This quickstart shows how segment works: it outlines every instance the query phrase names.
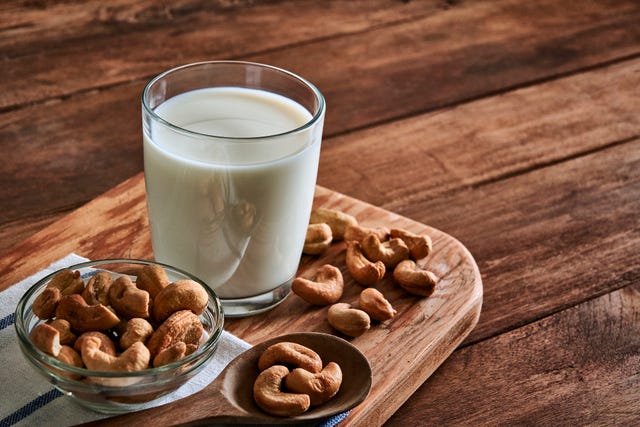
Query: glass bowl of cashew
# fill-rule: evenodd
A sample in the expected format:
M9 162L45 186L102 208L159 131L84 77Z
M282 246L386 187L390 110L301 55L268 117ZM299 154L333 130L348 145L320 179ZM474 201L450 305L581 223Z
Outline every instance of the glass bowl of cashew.
M220 301L212 289L193 275L165 264L136 259L107 259L80 263L55 272L39 280L21 298L15 311L15 326L21 350L28 361L51 385L83 406L101 413L114 414L142 409L154 405L202 371L214 355L223 330L224 316Z

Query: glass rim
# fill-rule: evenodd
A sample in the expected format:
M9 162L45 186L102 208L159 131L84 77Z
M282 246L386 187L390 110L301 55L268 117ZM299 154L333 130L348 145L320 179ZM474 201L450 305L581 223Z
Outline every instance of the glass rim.
M246 61L224 60L213 60L189 63L168 69L152 78L145 86L142 92L141 98L144 111L156 121L173 130L180 133L200 138L205 138L223 141L254 141L267 140L295 134L302 132L314 126L324 115L326 108L325 99L317 87L309 81L302 77L285 69L270 65L261 63ZM209 65L219 65L252 66L271 70L284 75L300 82L310 90L318 101L318 107L316 112L312 114L312 118L302 125L287 131L283 132L266 135L244 137L215 135L211 134L193 131L172 123L158 115L152 107L147 103L147 99L152 86L165 77L180 71L192 68L206 66Z

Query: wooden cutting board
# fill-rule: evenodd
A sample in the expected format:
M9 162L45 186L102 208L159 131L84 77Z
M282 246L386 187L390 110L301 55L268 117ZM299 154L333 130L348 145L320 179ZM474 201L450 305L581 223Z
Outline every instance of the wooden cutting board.
M403 228L416 233L431 235L435 251L421 263L440 278L434 294L428 298L415 297L404 292L387 277L377 286L398 311L397 317L382 323L374 322L371 329L361 336L349 340L368 357L373 371L373 382L371 392L367 399L350 413L343 425L382 425L457 347L475 326L480 314L483 293L480 273L472 256L461 243L446 233L358 200L317 186L314 205L341 210L355 216L362 225ZM119 257L152 258L143 175L139 174L49 226L13 248L0 262L0 290L5 289L71 252L92 259ZM326 321L326 307L311 306L292 293L278 306L269 312L247 318L226 320L225 329L254 345L269 337L291 332L312 331L333 333L340 336ZM345 291L341 301L355 303L362 288L351 279L344 261L345 243L336 243L322 256L301 258L299 274L329 262L340 268L345 278Z

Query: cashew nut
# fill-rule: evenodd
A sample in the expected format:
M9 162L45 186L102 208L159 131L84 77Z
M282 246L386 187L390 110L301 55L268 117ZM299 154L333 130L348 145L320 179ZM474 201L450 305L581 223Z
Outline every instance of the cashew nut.
M52 318L55 314L56 308L62 297L60 290L56 288L45 288L34 300L32 307L33 313L40 319L44 320Z
M83 367L83 363L80 354L76 350L71 347L67 345L62 345L59 353L56 359L64 363L77 367Z
M374 288L366 288L360 293L359 297L358 306L370 316L370 317L379 321L384 321L392 318L397 314L397 310L394 309L389 301L384 296L381 292Z
M81 352L84 341L90 338L98 340L100 343L99 347L100 351L113 356L117 355L117 350L115 344L111 338L105 334L101 332L97 331L92 331L84 333L78 337L74 344L74 348L76 351Z
M292 283L292 291L310 304L319 305L327 305L337 302L343 294L344 282L341 271L336 267L330 264L326 264L317 269L315 276L311 280L300 277L295 278Z
M320 373L312 373L298 367L285 377L285 384L288 390L296 393L307 394L310 398L311 406L317 406L326 402L336 395L340 388L342 381L342 372L339 365L334 362L329 362Z
M310 255L317 255L322 253L330 247L333 239L332 231L329 225L325 223L308 224L303 250L303 253Z
M145 343L148 338L153 334L154 330L152 325L146 320L142 318L133 318L128 320L119 340L120 346L121 348L126 349L130 347L134 342L140 342Z
M418 235L402 229L391 229L390 232L391 237L396 237L402 239L409 249L411 257L415 260L418 260L427 257L432 252L433 246L431 238L427 235Z
M55 358L59 361L75 367L82 368L83 366L83 362L81 357L79 353L71 347L66 345L61 346L59 355ZM61 370L53 369L60 375L67 378L77 380L81 379L83 377L79 374L71 373L65 370Z
M389 236L389 229L385 227L366 227L358 225L352 225L347 228L344 236L344 240L349 241L356 241L361 242L370 234L375 234L380 241L386 241Z
M56 273L47 284L47 288L57 288L63 296L66 295L81 293L84 288L84 282L82 279L79 271L73 271L69 269L63 269Z
M39 318L45 320L54 317L58 304L64 295L69 295L82 292L84 288L84 284L79 271L73 271L69 269L65 269L57 272L47 284L46 288L35 298L32 307L33 313Z
M46 323L58 330L60 337L60 343L63 345L72 345L76 341L77 337L71 330L71 325L67 320L61 319L55 319Z
M351 337L357 337L363 334L370 328L370 318L368 314L362 310L352 307L347 303L336 303L329 308L327 318L330 325L340 332Z
M55 316L62 319L68 320L74 330L82 332L104 330L109 329L117 325L120 320L117 315L102 304L88 305L81 295L77 294L63 296L57 306Z
M367 259L362 252L360 245L357 241L347 241L346 260L346 265L352 277L359 283L366 286L372 286L384 276L386 269L384 263L381 261L372 262Z
M87 369L99 371L116 372L131 372L138 371L148 368L150 357L149 350L140 342L135 343L119 356L114 356L100 350L101 340L95 337L87 337L83 342L81 352L82 359Z
M174 313L165 320L150 337L147 342L147 346L150 352L152 357L154 357L167 348L179 341L185 342L185 344L190 344L199 345L201 339L204 331L202 324L198 316L189 310L182 310Z
M137 288L129 276L121 276L114 281L109 288L108 294L111 305L120 316L127 318L132 318L137 317L142 318L146 318L150 317L150 297L148 292Z
M154 318L157 322L161 322L167 318L170 314L182 310L189 310L198 315L202 314L205 310L208 303L208 293L200 284L192 280L184 279L172 283L163 288L155 297L153 310Z
M149 294L152 301L160 291L170 283L170 280L167 275L165 270L160 265L154 264L150 264L144 266L138 273L136 279L136 286L140 289L147 291Z
M86 286L82 292L82 296L89 305L97 304L110 305L109 296L109 289L113 282L113 277L109 272L103 271L99 271L89 279Z
M198 347L192 344L188 344L188 345L181 341L178 341L167 348L161 351L153 360L153 366L156 367L162 366L179 360L194 352Z
M254 400L259 407L266 412L272 415L286 417L298 415L304 413L310 406L310 398L307 394L289 393L282 390L283 379L289 374L289 368L279 365L274 365L260 373L254 382L253 391Z
M319 355L311 349L303 345L291 342L279 342L268 347L262 354L258 362L258 368L262 371L274 365L285 365L297 368L301 368L314 373L321 371L323 364Z
M382 242L380 240L375 234L370 234L361 241L361 249L369 261L382 261L387 269L392 269L401 261L409 258L409 249L405 243L400 238L395 238Z
M44 352L55 357L59 355L61 347L60 340L60 332L49 324L38 324L30 333L29 337L34 346Z
M311 212L310 221L311 224L322 223L326 223L331 228L332 234L334 240L343 240L347 227L358 224L356 218L343 212L326 208L316 208Z
M415 295L428 297L434 292L436 284L438 280L434 273L427 270L421 270L413 260L404 260L397 265L393 272L393 277L398 284L406 291Z

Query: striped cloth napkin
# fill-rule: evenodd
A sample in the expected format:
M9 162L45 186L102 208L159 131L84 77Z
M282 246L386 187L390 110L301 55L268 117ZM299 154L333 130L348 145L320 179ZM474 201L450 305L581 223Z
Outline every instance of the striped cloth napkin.
M70 254L41 271L0 293L0 427L19 426L68 426L93 421L107 416L82 407L56 389L39 374L35 370L22 355L14 328L15 318L14 312L19 300L26 290L41 278L52 272L88 260L75 254ZM212 381L231 360L248 348L250 344L224 330L216 354L202 371L174 392L153 403L149 407L161 405L190 395L202 389ZM320 426L334 426L344 419L348 413L343 413L323 421Z

